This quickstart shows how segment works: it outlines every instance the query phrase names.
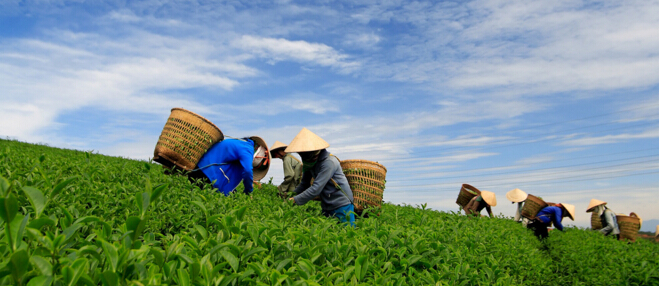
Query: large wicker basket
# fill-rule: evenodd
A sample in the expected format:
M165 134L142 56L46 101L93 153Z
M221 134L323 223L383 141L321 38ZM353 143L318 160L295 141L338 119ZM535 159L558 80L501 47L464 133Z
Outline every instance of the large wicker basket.
M594 230L598 230L602 228L602 224L600 216L595 212L592 212L591 219L591 229Z
M359 213L367 207L378 207L382 204L387 169L379 163L365 160L343 160L340 163L351 189L353 193L355 210Z
M622 215L617 215L616 218L620 231L619 240L628 240L632 242L636 242L635 241L641 226L639 218L633 212L630 216Z
M532 220L536 218L535 217L542 208L549 206L548 203L547 203L540 198L533 195L529 194L526 199L523 207L521 213L522 216Z
M211 122L203 117L190 111L180 108L173 108L160 136L155 148L153 160L163 165L168 168L173 168L178 167L188 171L193 170L196 166L199 160L212 145L223 140L224 136L220 129Z
M480 195L481 191L478 189L468 184L463 184L461 188L458 196L456 202L461 208L464 208L469 202L473 197Z

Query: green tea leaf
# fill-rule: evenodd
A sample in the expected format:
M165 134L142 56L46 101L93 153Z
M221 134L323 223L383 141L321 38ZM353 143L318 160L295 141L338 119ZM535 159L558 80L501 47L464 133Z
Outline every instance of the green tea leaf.
M52 285L53 279L53 277L52 276L48 276L40 275L42 276L38 276L31 278L27 285L28 286L48 286Z
M189 286L190 284L190 279L188 273L185 269L178 269L177 271L179 283L179 285L184 286Z
M4 198L0 198L0 215L5 222L12 222L18 211L18 202L16 198L12 195L10 194L8 197Z
M244 206L242 207L236 211L236 216L239 221L242 221L244 217L247 207L248 206Z
M1 175L0 178L0 188L1 194L0 192L0 197L6 197L9 191L10 185L9 181L3 177Z
M77 285L78 280L79 280L83 273L85 273L88 267L87 262L89 261L85 258L77 258L71 265L69 269L70 269L70 274L68 278L67 284L68 286L72 286Z
M98 217L94 216L87 216L78 219L73 223L76 224L83 224L91 222L100 222L100 220Z
M72 176L74 177L70 177L61 182L57 184L49 194L50 199L53 199L72 182L78 178L78 176Z
M145 226L145 220L138 218L140 217L130 216L126 221L126 227L128 231L132 231L133 232L131 236L132 240L135 241L141 235L143 230Z
M106 259L106 264L109 263L111 267L112 273L116 272L118 264L118 259L119 261L117 250L115 246L103 240L102 242L101 240L103 252L105 253Z
M107 270L108 271L103 272L100 278L101 278L102 284L106 286L113 286L120 285L119 282L119 278L117 274L111 271Z
M35 211L35 218L39 218L44 208L46 203L46 199L41 191L35 188L31 187L23 187L22 189L28 198L33 207Z
M48 217L42 217L31 221L30 222L27 226L27 227L35 229L40 230L45 226L55 227L56 225L56 221Z
M368 257L366 256L359 256L355 261L355 274L357 277L358 281L362 281L368 269Z
M40 271L42 275L48 276L52 276L52 264L45 258L41 256L35 255L31 257L30 256L30 260L35 267Z
M23 235L28 222L29 216L24 216L19 214L14 217L14 220L10 224L10 230L11 246L13 250L17 250L21 247Z
M235 255L231 253L228 249L225 248L221 250L220 251L221 254L229 264L234 271L235 272L239 271L238 270L239 265L239 261Z
M23 277L27 270L29 265L29 257L27 252L24 248L15 252L11 256L9 266L11 270L11 273L15 281L22 281Z
M156 187L151 194L150 200L152 203L157 201L160 197L165 189L167 188L169 184L165 183L167 184L163 184Z

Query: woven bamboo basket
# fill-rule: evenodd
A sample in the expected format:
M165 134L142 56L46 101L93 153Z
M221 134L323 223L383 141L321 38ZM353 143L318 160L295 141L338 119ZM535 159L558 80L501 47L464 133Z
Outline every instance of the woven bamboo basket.
M355 210L359 212L363 211L366 207L379 207L383 200L383 194L385 186L387 169L379 163L365 160L343 160L340 163L351 189L353 193Z
M600 216L595 212L592 212L591 219L591 229L594 230L598 230L602 228L602 224Z
M535 217L542 208L549 206L548 203L545 202L541 199L533 195L529 194L526 200L525 201L521 214L522 216L532 220L536 218Z
M155 148L153 160L168 168L174 168L178 167L188 171L193 170L196 166L199 160L212 145L223 140L224 136L220 129L211 122L203 117L190 111L180 108L173 108L160 136Z
M639 218L633 212L630 216L622 215L617 215L616 218L620 231L619 240L628 240L632 242L635 242L637 236L641 226Z
M459 192L456 202L461 208L464 208L469 202L472 198L478 195L480 195L481 191L475 187L472 186L468 184L463 184Z

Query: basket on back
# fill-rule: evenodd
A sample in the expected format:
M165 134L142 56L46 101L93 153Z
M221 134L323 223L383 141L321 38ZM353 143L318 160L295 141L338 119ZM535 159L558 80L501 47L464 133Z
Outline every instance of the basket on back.
M368 206L378 207L382 204L387 169L379 163L365 160L345 160L339 161L353 193L355 210L360 212Z
M521 214L522 216L532 220L535 219L535 218L539 211L546 207L550 205L544 201L540 198L533 195L529 194L526 199L522 209Z
M178 167L188 171L193 170L200 159L212 145L223 140L224 136L219 128L211 122L203 117L190 111L180 108L173 108L160 136L155 148L153 160L168 168L174 168Z
M461 208L464 208L469 202L473 197L480 195L481 191L478 189L468 184L463 184L461 188L457 199L456 202Z
M624 240L626 239L632 242L635 242L636 238L641 227L641 222L639 217L635 213L631 213L630 216L622 215L617 215L616 218L619 228L620 232L619 236L619 240Z
M592 212L591 219L591 229L594 230L598 230L602 228L602 224L600 216L595 212Z

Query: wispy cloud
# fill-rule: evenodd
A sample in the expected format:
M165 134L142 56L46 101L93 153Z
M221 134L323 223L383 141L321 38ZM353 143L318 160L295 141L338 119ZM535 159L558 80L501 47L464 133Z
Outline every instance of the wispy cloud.
M292 60L304 63L314 64L339 68L342 72L349 72L359 67L359 63L355 61L351 61L348 55L339 53L331 47L324 44L316 43L310 43L302 40L296 41L292 41L280 38L268 38L245 35L234 41L234 45L238 47L265 59L270 62L274 63L285 60Z
M642 139L659 138L659 129L652 129L640 133L632 134L628 133L613 135L609 135L594 137L583 137L575 139L565 141L561 143L562 145L577 146L585 146L605 144L610 144L629 141L635 139Z

